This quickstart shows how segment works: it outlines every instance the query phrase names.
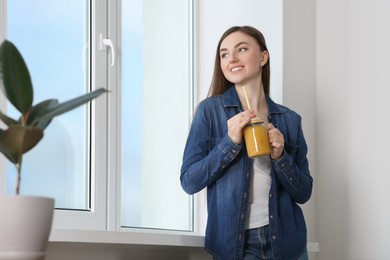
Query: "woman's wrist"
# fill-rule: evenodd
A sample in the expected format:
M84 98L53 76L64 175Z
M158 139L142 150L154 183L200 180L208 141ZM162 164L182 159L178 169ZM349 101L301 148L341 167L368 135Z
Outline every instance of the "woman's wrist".
M273 156L271 154L270 156L273 161L280 161L282 158L284 154L284 151L283 151L280 156L279 156L275 158L271 157Z

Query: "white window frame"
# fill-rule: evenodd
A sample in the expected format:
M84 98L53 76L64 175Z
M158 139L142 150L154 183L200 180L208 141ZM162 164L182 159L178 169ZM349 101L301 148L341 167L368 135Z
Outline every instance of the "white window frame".
M93 230L106 230L107 213L107 160L101 158L107 158L107 129L108 122L107 113L107 104L110 94L106 94L91 102L92 121L91 130L91 180L90 194L91 206L90 211L64 210L55 210L53 222L53 229ZM107 64L108 52L99 50L99 34L107 35L107 1L103 0L91 0L91 41L92 45L91 70L91 84L93 88L103 87L109 89L107 82Z
M108 192L108 203L107 230L112 231L118 231L134 233L161 234L202 234L204 229L200 229L206 225L202 222L198 223L197 216L198 212L197 199L198 195L195 195L193 210L193 231L174 231L162 229L151 230L140 228L134 228L122 227L121 222L121 169L120 167L121 163L119 153L121 150L121 129L118 122L121 122L121 84L121 66L122 62L120 54L116 56L116 65L108 68L108 85L112 87L110 90L108 105L109 114L108 127L108 141L109 145L108 150ZM120 50L122 41L121 36L121 0L113 0L108 7L108 34L115 44L116 48ZM194 76L195 72L195 65L194 54L192 53L189 66L191 71L189 80L191 89L189 99L190 108L188 118L188 126L192 117L194 105L194 99L193 95L195 84ZM195 0L188 0L190 5L190 40L191 46L188 46L194 51L194 41L195 31L194 17L196 9L195 6Z
M53 225L50 241L57 242L121 243L134 244L176 245L193 246L204 246L203 233L205 222L205 210L197 210L205 207L205 199L204 192L194 196L194 231L151 230L139 228L122 228L120 216L121 177L119 152L121 148L120 144L121 130L118 123L121 119L121 94L120 90L121 82L121 55L116 55L114 67L109 66L112 57L108 48L103 50L99 50L99 35L112 40L116 49L120 50L121 36L120 32L121 12L120 0L92 0L92 17L91 32L92 50L91 83L93 88L104 87L110 92L91 102L92 119L91 148L91 211L63 210L55 210ZM5 39L7 16L6 0L0 0L0 40ZM0 194L6 194L6 160L3 156L0 160ZM195 0L189 0L192 7L191 14L191 47L194 51L194 30ZM194 54L190 62L192 89L191 93L194 92L195 81L192 77L195 72ZM0 107L4 112L6 104L6 98L0 92ZM188 124L192 115L194 104L193 94L189 97L191 106Z
M92 119L91 134L91 143L92 147L91 162L91 185L90 189L91 197L91 211L65 210L56 209L54 213L53 225L53 229L95 230L106 230L107 208L106 198L107 190L106 184L107 160L97 160L96 158L107 158L107 138L98 138L107 136L107 95L91 102ZM107 29L107 1L103 0L92 0L92 21L91 25L92 59L91 83L93 88L102 87L107 87L107 52L101 51L97 48L99 39L98 38L99 32L104 33ZM0 0L0 13L2 18L0 21L0 37L1 41L6 38L7 32L6 28L7 18L7 0ZM0 187L0 194L6 194L6 166L7 162L5 158L1 156L0 161L0 180L2 184ZM7 103L4 95L0 93L0 107L4 112ZM95 17L99 17L98 22ZM99 67L95 66L99 63Z

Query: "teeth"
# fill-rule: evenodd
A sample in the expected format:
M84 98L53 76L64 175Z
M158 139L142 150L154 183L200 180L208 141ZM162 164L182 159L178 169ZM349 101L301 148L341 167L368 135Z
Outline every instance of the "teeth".
M232 69L231 70L231 71L235 71L240 70L243 68L241 67L236 67Z

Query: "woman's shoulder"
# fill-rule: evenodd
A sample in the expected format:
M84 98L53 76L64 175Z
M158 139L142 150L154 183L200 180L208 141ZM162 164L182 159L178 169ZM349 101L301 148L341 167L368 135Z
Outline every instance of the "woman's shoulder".
M198 103L194 110L194 116L197 117L205 117L209 120L211 120L216 117L217 118L220 116L224 114L224 113L221 96L212 96L204 99Z
M222 102L222 96L220 95L215 95L217 96L213 96L207 97L198 103L197 108L208 109L212 109L219 106Z
M222 95L215 95L213 96L209 96L202 100L200 103L205 103L207 105L212 105L216 103L221 101L222 99Z

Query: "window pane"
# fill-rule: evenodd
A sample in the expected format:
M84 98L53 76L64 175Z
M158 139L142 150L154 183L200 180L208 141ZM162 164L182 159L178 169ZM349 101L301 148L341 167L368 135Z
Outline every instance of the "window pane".
M9 0L7 4L7 38L15 44L22 54L29 68L34 87L34 104L46 99L57 98L62 102L85 93L89 88L89 58L88 54L89 44L89 33L88 28L89 12L88 1L73 0L63 1L41 0ZM55 198L57 208L63 208L89 210L89 191L87 106L83 106L54 119L45 131L44 139L32 150L23 157L21 193L27 195L41 195ZM11 194L15 193L16 171L11 163L9 164L7 178L7 192ZM19 113L9 104L8 111L15 117L19 117Z
M122 0L122 7L122 156L122 226L182 230L192 230L193 226L192 213L192 198L182 191L179 180L181 160L188 129L192 93L191 72L192 52L191 47L191 1L175 0Z

